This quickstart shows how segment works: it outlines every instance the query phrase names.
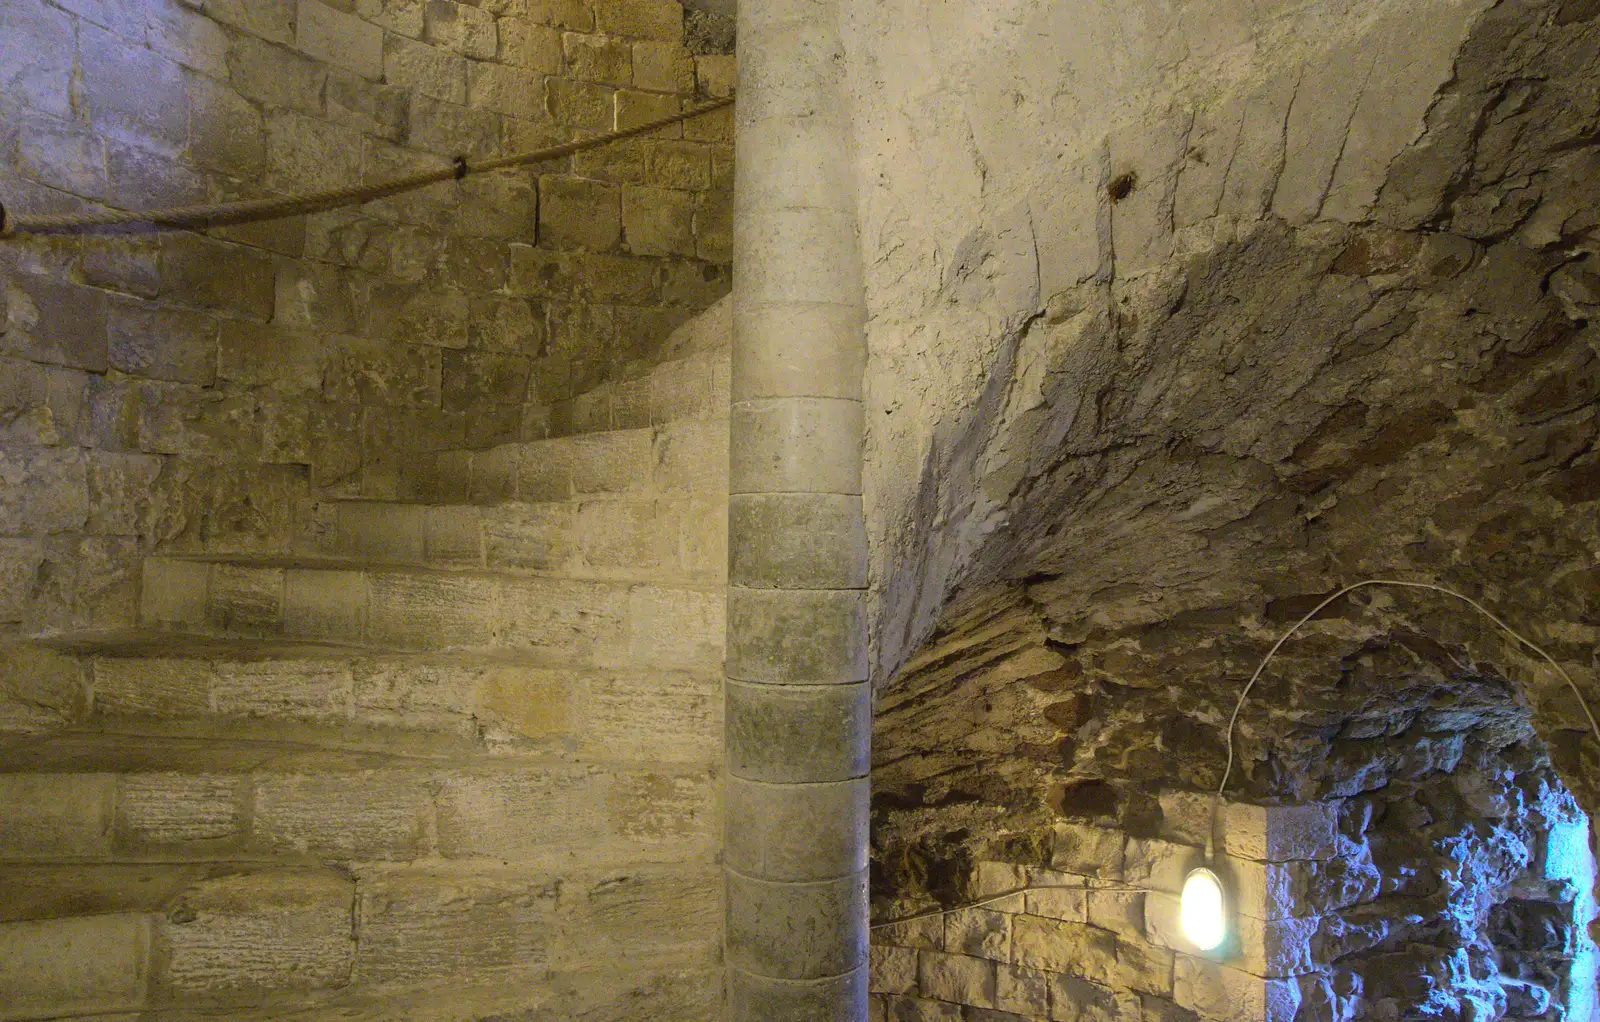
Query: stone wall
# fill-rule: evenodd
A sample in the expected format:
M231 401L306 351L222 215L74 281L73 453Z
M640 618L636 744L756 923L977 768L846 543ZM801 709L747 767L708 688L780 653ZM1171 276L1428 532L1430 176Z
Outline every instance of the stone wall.
M1275 807L1226 802L1217 805L1218 852L1210 864L1227 885L1229 934L1220 948L1204 952L1188 942L1178 923L1179 893L1188 870L1204 864L1213 803L1209 793L1165 792L1158 796L1160 815L1121 826L1059 820L1045 843L1045 863L977 861L965 882L967 895L988 904L876 930L871 983L878 1017L893 1020L1217 1020L1221 1022L1380 1019L1587 1018L1594 1009L1595 951L1583 928L1594 913L1592 859L1569 860L1571 846L1587 849L1588 823L1543 764L1525 748L1486 756L1468 742L1470 763L1356 797Z
M362 207L200 232L31 236L0 240L0 1018L425 1019L714 1017L719 1001L718 763L726 534L728 319L732 128L726 111L630 142L515 172L451 182ZM634 125L732 88L733 56L685 33L684 9L672 0L388 0L0 0L0 199L12 213L131 208L278 194L372 180Z
M293 532L313 493L393 497L425 453L570 432L571 402L622 360L650 356L672 329L728 290L732 122L725 111L651 136L517 172L446 183L362 207L204 232L7 239L0 247L0 441L0 623L28 633L129 623L134 556L150 549L249 549ZM0 10L0 196L12 214L163 205L271 195L386 178L472 156L533 148L636 123L732 88L732 56L687 52L681 7L671 0L457 3L450 0L65 2L8 0Z
M874 893L878 919L1072 873L1088 891L1057 940L1097 949L1055 969L1098 1004L1086 1016L1070 994L1022 1008L916 988L885 987L882 992L964 1003L1034 1018L1329 1019L1540 1017L1592 1003L1593 946L1584 931L1594 916L1589 824L1555 770L1520 691L1464 652L1403 629L1336 617L1284 649L1241 716L1240 753L1230 789L1256 801L1222 806L1217 827L1220 870L1234 896L1237 941L1211 962L1169 939L1171 899L1187 868L1200 864L1224 750L1212 727L1227 721L1238 687L1215 691L1187 679L1208 673L1238 674L1222 615L1139 630L1137 645L1125 636L1068 647L1048 643L1027 608L974 613L913 665L900 690L883 698L875 736ZM1010 939L1009 966L1019 965L1017 935L1041 924L1001 913L1041 914L1031 902L977 913ZM1121 960L1146 961L1150 942L1177 955L1157 970L1167 987L1118 978ZM968 912L947 916L941 944L886 935L887 943L947 953ZM899 1018L943 1018L948 1007L906 1003ZM1254 666L1239 649L1245 677Z

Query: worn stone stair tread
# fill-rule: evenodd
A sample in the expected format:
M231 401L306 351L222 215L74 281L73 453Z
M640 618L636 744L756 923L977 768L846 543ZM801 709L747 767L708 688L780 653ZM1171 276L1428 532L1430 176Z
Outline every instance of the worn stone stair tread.
M131 913L164 913L184 891L199 882L233 876L271 872L308 873L307 867L259 863L217 861L213 862L156 862L64 863L8 862L0 872L0 924L48 919Z
M446 564L384 563L356 557L297 553L293 554L204 554L163 556L155 560L222 566L242 570L330 572L348 572L377 575L482 579L491 581L525 579L547 579L585 585L627 588L640 587L658 587L704 592L720 591L720 585L710 581L691 581L615 578L573 578L541 571L514 571L491 567L458 566Z
M461 742L415 740L398 743L375 734L362 743L354 729L323 728L319 737L308 733L314 729L302 726L289 738L254 737L246 727L231 735L227 727L212 727L207 734L190 725L184 734L161 734L158 728L115 730L76 728L12 740L0 746L0 774L159 774L344 773L379 769L435 771L442 765L471 761L476 768L484 754L483 746ZM526 768L526 760L506 760L504 769Z

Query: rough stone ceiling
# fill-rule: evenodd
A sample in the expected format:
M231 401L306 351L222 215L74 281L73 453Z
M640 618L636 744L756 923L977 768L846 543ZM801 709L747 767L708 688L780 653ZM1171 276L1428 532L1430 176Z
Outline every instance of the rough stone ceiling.
M1600 66L1599 5L1504 2L1483 16L1456 60L1456 75L1434 99L1423 136L1390 165L1372 221L1354 225L1317 222L1297 229L1271 218L1196 240L1153 273L1079 286L1021 334L1006 386L958 449L974 453L973 502L956 514L951 534L975 537L955 589L1023 583L1065 638L1102 624L1160 620L1187 609L1326 590L1342 579L1400 571L1487 589L1534 616L1582 623L1588 636L1600 619L1595 559L1600 543L1592 502L1600 498L1595 399L1600 390L1600 329L1590 323L1600 303Z

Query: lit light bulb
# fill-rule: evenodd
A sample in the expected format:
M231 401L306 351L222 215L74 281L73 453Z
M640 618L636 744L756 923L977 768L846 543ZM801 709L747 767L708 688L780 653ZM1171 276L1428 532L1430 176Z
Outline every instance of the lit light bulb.
M1226 935L1226 920L1223 888L1220 879L1209 869L1202 867L1193 870L1187 875L1182 889L1180 905L1180 924L1183 934L1194 946L1203 951L1213 950L1222 943Z

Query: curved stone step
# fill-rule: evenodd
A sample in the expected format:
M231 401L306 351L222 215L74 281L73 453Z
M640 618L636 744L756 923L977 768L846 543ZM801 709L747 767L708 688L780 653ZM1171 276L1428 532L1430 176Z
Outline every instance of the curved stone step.
M444 452L434 456L432 471L420 473L424 482L406 496L442 503L466 502L482 504L510 500L530 502L559 501L608 496L643 497L676 494L726 495L728 486L728 418L676 420L656 426L579 434L543 440L502 444L488 449Z
M651 972L644 992L624 977L607 977L604 996L657 1005L668 1018L680 1004L715 1003L719 878L711 862L644 867L622 877L586 870L537 870L494 864L408 866L372 864L355 869L235 862L156 864L7 864L0 883L0 1020L56 1019L162 1009L219 1020L364 1019L422 1018L467 1021L505 1010L542 1008L550 993L531 981L555 972L593 974L597 957ZM704 991L675 990L671 999L649 998L672 975L694 976Z
M508 650L536 654L554 665L717 670L722 660L726 596L720 587L564 579L421 567L367 567L358 562L243 558L149 558L143 563L140 626L197 634L306 639L384 650Z
M162 735L70 730L0 748L0 863L32 862L227 861L346 863L494 860L554 866L581 854L586 862L628 863L678 861L711 854L715 844L717 787L714 772L704 765L577 763L556 758L422 755L207 735Z
M0 667L16 681L56 689L57 714L26 729L34 733L88 726L162 736L195 735L198 727L226 729L210 732L224 739L287 742L326 748L390 751L449 758L488 754L503 756L550 750L596 762L716 763L720 757L721 677L716 671L592 669L553 666L536 656L504 653L401 653L352 650L347 646L280 639L232 639L153 632L85 635L0 650Z
M321 555L382 565L414 565L520 574L533 573L573 579L645 581L682 581L709 586L726 580L727 498L674 495L657 497L528 503L508 502L485 506L335 499L318 504L314 533L305 546Z

